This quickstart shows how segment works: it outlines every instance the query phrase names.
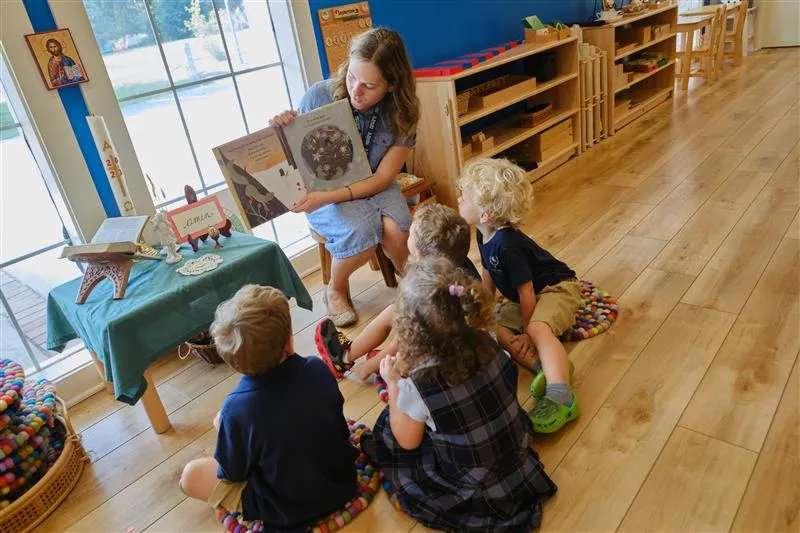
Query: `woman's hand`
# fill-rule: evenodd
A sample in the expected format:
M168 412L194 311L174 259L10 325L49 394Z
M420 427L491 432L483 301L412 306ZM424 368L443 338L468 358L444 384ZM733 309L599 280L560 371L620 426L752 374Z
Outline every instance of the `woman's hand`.
M319 208L331 203L335 201L329 192L311 192L301 198L295 206L290 210L296 213L300 213L304 212L306 213L314 211Z
M269 126L286 126L290 125L298 114L298 112L294 110L287 110L273 117L269 121Z
M387 384L396 383L401 377L397 368L397 356L388 355L382 359L380 365L380 375Z

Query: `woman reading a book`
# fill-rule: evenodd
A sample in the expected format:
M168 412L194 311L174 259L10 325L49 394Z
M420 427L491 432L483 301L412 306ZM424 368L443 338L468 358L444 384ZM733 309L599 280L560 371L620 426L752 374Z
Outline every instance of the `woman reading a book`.
M348 97L374 175L369 178L331 192L310 192L292 210L306 213L312 229L327 239L326 246L333 258L331 277L325 296L328 313L336 326L345 326L355 323L358 319L349 296L349 276L367 261L379 243L398 271L403 271L408 256L407 241L411 218L405 199L394 179L405 164L410 149L415 143L415 131L419 116L419 102L416 96L414 76L403 41L397 32L384 28L373 28L353 38L348 59L342 63L335 77L312 85L300 102L298 111L286 111L272 118L269 124L286 126L291 123L298 112L303 113Z

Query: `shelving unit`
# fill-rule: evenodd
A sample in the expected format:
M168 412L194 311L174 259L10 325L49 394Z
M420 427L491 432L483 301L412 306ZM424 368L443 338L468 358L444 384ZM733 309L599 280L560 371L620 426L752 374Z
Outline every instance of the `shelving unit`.
M438 202L457 207L456 183L464 163L476 157L510 156L509 150L519 149L518 145L567 120L571 120L572 140L563 140L565 146L555 154L543 153L547 158L535 163L527 162L530 180L538 179L580 152L579 88L577 38L570 38L543 44L526 43L455 75L417 79L417 94L421 103L421 118L417 128L417 143L413 157L414 173L424 177L432 183ZM500 101L481 108L473 96L465 113L458 115L457 94L505 75L536 77L536 86L518 90L509 89ZM530 112L530 106L552 103L552 112L532 126L522 125L522 115ZM471 135L480 132L493 139L493 144L464 156L464 144L470 144Z
M605 51L608 59L608 88L609 100L608 111L610 127L608 132L613 135L620 129L662 102L671 98L674 90L675 72L676 31L678 7L677 3L649 10L635 16L625 17L618 21L597 27L586 27L582 29L584 41L596 46ZM644 52L657 52L664 56L667 62L651 72L634 74L631 80L624 83L619 83L616 74L616 66L637 58ZM669 29L660 35L654 36L644 42L637 42L636 46L620 52L618 50L630 46L631 42L627 40L638 31L648 27L652 28L669 24Z

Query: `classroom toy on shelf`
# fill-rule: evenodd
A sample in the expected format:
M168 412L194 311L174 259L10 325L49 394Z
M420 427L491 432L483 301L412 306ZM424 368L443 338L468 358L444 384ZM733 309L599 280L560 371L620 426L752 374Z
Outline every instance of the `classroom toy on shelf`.
M465 54L454 59L444 60L429 66L420 68L414 70L415 77L419 78L449 76L462 72L508 51L516 47L520 44L518 41L509 41L498 46L487 48L476 52Z
M488 150L494 147L494 139L492 136L488 136L483 132L479 132L472 135L471 140L472 147L472 151L478 153L483 151Z

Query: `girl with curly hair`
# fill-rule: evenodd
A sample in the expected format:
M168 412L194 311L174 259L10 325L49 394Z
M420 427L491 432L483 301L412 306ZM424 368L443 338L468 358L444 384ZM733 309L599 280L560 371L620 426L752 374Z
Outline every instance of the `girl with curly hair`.
M557 491L531 447L533 427L516 398L518 370L489 333L493 325L493 301L482 285L445 259L429 258L411 264L400 286L395 322L400 353L382 359L380 372L388 387L389 404L377 420L373 434L362 438L362 450L379 464L394 487L403 510L427 527L457 532L527 532L540 527L543 501Z

